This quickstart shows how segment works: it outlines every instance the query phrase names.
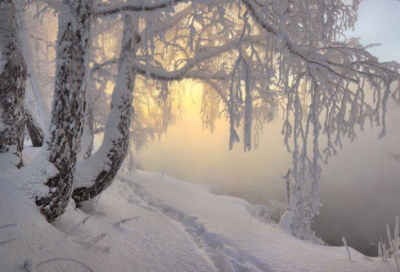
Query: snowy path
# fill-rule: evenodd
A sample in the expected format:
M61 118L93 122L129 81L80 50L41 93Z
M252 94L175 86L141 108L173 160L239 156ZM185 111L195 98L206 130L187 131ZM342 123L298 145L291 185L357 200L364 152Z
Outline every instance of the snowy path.
M145 191L143 187L129 179L120 177L121 180L129 185L138 196L150 206L155 208L162 213L175 221L182 226L182 227L197 246L199 250L204 251L214 264L217 271L241 271L258 272L262 271L269 272L271 270L266 263L258 262L252 264L247 262L248 259L253 259L253 256L239 256L235 254L233 248L229 247L229 241L225 241L223 237L217 234L208 232L203 223L195 216L188 215L162 202L155 199Z

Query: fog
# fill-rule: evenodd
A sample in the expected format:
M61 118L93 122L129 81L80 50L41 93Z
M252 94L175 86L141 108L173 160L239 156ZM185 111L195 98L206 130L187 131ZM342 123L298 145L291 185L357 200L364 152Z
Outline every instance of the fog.
M188 181L211 184L225 194L241 197L253 204L264 204L270 199L284 201L285 185L282 177L291 166L291 156L284 147L281 132L282 124L281 117L277 117L275 121L265 126L258 149L243 153L243 145L237 144L232 151L228 151L229 127L224 119L219 120L213 133L203 129L199 113L202 86L187 84L183 100L184 110L181 117L168 131L167 135L148 144L147 148L138 154L136 160L139 166L146 170L163 173ZM321 195L323 202L321 213L315 220L316 234L332 245L341 245L341 238L345 236L350 246L355 248L368 255L377 255L377 241L385 236L385 224L393 224L395 216L400 214L400 162L389 157L388 152L400 153L400 110L390 104L388 118L388 137L378 140L379 129L369 129L358 133L358 139L353 143L345 142L343 149L331 160L329 165L324 165L321 187ZM361 5L359 19L356 30L348 35L360 37L363 44L382 43L380 48L372 48L371 52L378 56L381 61L400 60L400 3L392 0L368 0Z

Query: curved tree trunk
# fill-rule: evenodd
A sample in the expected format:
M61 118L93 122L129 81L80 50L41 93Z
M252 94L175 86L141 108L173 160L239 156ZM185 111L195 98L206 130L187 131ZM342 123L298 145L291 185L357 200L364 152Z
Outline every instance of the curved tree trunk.
M45 185L49 186L49 193L46 197L37 198L36 204L41 206L41 212L49 222L53 221L64 212L71 195L77 157L80 146L83 125L85 101L86 83L85 75L87 75L88 66L86 52L88 51L90 31L90 26L92 7L92 0L64 0L59 16L59 29L57 45L57 53L56 76L55 88L51 122L49 130L46 136L45 147L47 151L46 158L59 172L46 180Z
M23 106L25 94L26 69L24 60L20 48L18 40L17 15L15 6L11 0L0 0L0 92L0 156L16 155L11 159L13 164L18 167L23 166L22 158L22 154L24 135L24 106Z
M30 107L25 102L25 122L28 133L32 143L33 147L42 147L44 140L44 131L41 126L40 122L32 111Z
M134 30L134 23L131 15L128 14L124 16L124 27L118 74L115 87L112 95L111 106L112 108L107 120L103 143L97 152L86 160L79 163L77 167L75 189L72 196L76 203L92 199L98 195L108 187L112 182L120 168L126 156L129 145L129 130L133 107L132 108L133 91L135 80L135 71L132 70L131 62L135 55L136 46L135 45L141 40Z

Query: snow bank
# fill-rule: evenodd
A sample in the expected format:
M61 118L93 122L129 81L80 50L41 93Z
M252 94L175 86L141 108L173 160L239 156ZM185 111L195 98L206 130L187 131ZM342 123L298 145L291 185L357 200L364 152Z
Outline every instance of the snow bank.
M260 221L254 218L249 211L255 210L247 202L237 198L227 196L213 195L208 187L187 183L159 174L139 171L134 174L120 174L114 184L105 191L97 203L88 204L80 209L75 209L71 203L63 217L53 224L48 224L40 214L32 200L21 187L24 175L19 175L20 179L15 179L11 173L0 174L0 271L30 271L55 272L62 271L71 272L90 271L103 272L150 271L209 272L213 271L278 272L356 272L385 272L396 271L393 263L384 263L377 259L370 259L350 249L353 262L349 261L345 248L318 246L296 239L279 228Z

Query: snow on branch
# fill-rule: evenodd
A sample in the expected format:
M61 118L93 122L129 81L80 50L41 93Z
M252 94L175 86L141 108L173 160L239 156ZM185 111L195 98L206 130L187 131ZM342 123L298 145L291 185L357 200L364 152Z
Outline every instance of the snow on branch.
M213 79L218 80L224 80L228 78L228 75L224 73L211 74L200 71L193 71L189 70L186 66L178 70L174 71L168 71L164 69L151 66L149 67L150 72L148 73L146 69L146 65L139 63L134 63L134 69L136 69L137 73L144 76L148 76L152 79L162 81L169 81L180 80L188 78L194 79L205 80Z
M347 71L358 72L358 73L373 77L378 77L381 75L376 75L367 71L355 70L354 65L366 65L372 68L385 70L384 73L390 73L390 71L385 69L385 67L379 64L375 58L364 50L365 48L354 48L350 45L344 46L338 43L338 46L324 47L320 48L317 46L313 46L295 43L285 31L281 29L281 25L275 26L260 12L256 4L253 0L242 0L247 9L249 10L256 22L266 31L272 34L282 40L282 45L292 54L297 56L305 62L310 67L317 69L319 66L322 70L326 70L339 78L343 78L354 83L358 83L357 79L345 75ZM330 54L337 53L341 53L346 55L351 54L355 55L360 54L360 58L363 54L371 61L363 61L359 59L353 62L338 63L330 60L327 56L316 52L325 51L329 51ZM338 67L342 71L336 71ZM287 18L282 18L283 22Z
M121 12L126 11L136 12L149 11L155 11L161 9L170 8L174 6L175 4L187 2L189 0L161 0L155 2L149 3L146 1L138 1L134 3L130 2L107 6L100 6L94 9L93 15L97 17L111 15Z

